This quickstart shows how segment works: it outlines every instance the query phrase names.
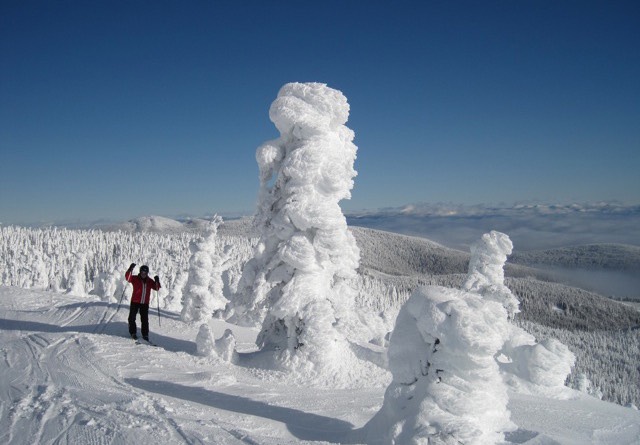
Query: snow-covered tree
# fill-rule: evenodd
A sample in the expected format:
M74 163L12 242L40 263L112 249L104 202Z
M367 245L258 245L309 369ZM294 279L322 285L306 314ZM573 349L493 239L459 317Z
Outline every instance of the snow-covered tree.
M222 218L215 216L206 227L204 236L190 245L191 257L189 261L189 274L185 287L181 317L183 321L190 322L206 321L212 317L215 311L224 309L227 303L223 293L222 272L226 259L217 246L217 234L218 228L222 222Z
M471 246L471 255L467 279L463 287L464 290L477 293L488 299L500 302L505 307L511 319L519 310L519 301L504 284L504 266L508 255L512 254L513 245L510 239L505 233L494 231L485 234Z
M256 220L261 236L253 257L244 268L235 309L237 319L263 325L258 341L262 350L278 350L280 361L300 370L306 366L317 372L331 372L350 354L347 341L341 328L347 328L353 321L352 309L355 293L346 280L354 276L359 262L359 251L338 202L349 198L356 172L353 167L357 148L352 142L355 133L345 126L350 110L344 94L319 83L291 83L283 86L270 109L270 118L280 132L280 137L259 147L256 156L260 172L260 189Z
M494 356L502 346L510 330L505 309L499 302L484 299L477 294L436 286L428 286L417 289L400 311L390 341L388 353L393 380L386 391L382 408L365 427L369 443L450 445L463 443L467 445L488 445L504 441L504 432L513 428L507 408L507 388L502 379Z
M521 390L549 393L549 388L557 394L564 386L565 380L576 358L564 344L554 339L549 339L539 342L532 336L519 327L508 323L509 333L497 356L506 381L516 390ZM520 310L518 300L504 283L504 265L508 256L512 253L513 245L509 237L502 232L493 231L485 234L471 246L471 255L468 276L463 286L464 290L482 295L483 299L498 302L505 308L511 320Z
M83 253L76 253L73 266L70 272L67 284L67 292L76 295L86 295L86 290L85 268L86 266L87 254Z

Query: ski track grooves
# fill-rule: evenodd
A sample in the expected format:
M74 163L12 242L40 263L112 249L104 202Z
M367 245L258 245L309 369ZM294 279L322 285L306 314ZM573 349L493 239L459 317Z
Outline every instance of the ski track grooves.
M118 370L96 353L101 349L115 348L121 358L132 354L129 345L120 347L109 339L104 344L104 336L108 323L115 318L117 311L112 305L106 306L99 316L95 307L83 302L70 313L60 306L38 314L46 316L53 323L65 327L77 321L84 323L96 323L94 334L66 332L40 332L14 331L11 348L0 349L3 359L0 366L8 371L0 387L9 396L10 406L2 406L3 419L1 423L0 442L9 445L28 443L40 444L51 443L82 443L88 445L126 443L131 439L130 428L139 429L133 436L157 443L193 443L193 441L168 414L161 399L123 382ZM10 301L6 308L15 316L28 322L29 315L19 315L14 309L16 301Z

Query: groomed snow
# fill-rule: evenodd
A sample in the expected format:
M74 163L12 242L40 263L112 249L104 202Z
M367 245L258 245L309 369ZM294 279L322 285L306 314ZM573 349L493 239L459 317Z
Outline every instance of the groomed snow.
M195 341L200 327L181 322L178 313L163 311L162 329L158 328L156 310L151 313L151 338L161 346L156 348L136 344L126 337L126 303L116 315L117 304L104 302L94 296L84 297L0 286L0 443L12 445L37 443L110 444L152 443L157 444L235 444L362 443L362 428L381 407L384 387L352 389L309 388L289 382L286 376L273 371L255 370L214 357L198 356ZM605 402L574 391L570 400L555 400L537 396L509 393L509 412L518 429L506 435L507 443L580 445L587 444L640 444L640 412ZM257 331L214 320L209 322L215 339L220 339L227 328L233 330L239 352L248 353L254 350Z

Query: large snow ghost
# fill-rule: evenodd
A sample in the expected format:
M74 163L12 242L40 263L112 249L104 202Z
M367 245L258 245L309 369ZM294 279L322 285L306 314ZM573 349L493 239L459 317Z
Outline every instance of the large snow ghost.
M367 444L447 444L486 445L504 442L504 432L514 428L509 419L507 388L502 379L494 355L500 350L509 332L506 311L499 302L483 300L480 295L443 287L430 286L417 289L400 311L391 337L388 355L393 381L386 391L382 408L366 426Z
M209 223L202 238L190 245L191 254L188 277L185 287L183 306L181 314L182 320L188 322L206 321L212 317L215 311L220 311L225 308L227 301L223 294L222 273L226 265L227 256L217 247L217 231L223 219L216 215Z
M262 350L275 350L281 364L305 373L335 374L351 354L342 327L348 325L355 293L346 283L346 279L354 276L359 263L359 251L338 202L349 198L356 172L353 167L357 148L352 142L355 133L345 126L350 110L344 94L319 83L291 83L283 86L270 109L270 118L280 132L280 137L259 147L256 156L260 172L260 188L256 220L261 236L252 259L245 266L234 308L236 320L263 326L257 342Z
M506 234L495 231L482 235L481 239L472 244L468 275L463 290L478 293L486 299L497 301L503 305L511 318L519 311L519 302L512 293L504 284L504 265L513 248L512 242Z

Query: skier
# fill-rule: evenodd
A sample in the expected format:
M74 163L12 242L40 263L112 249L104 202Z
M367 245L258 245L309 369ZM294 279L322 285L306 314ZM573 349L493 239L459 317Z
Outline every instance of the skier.
M156 274L153 281L148 277L149 269L146 265L141 266L138 275L133 275L133 270L136 264L132 263L125 274L126 280L133 285L133 290L130 307L130 311L128 319L129 327L129 333L134 340L137 340L137 331L136 320L137 312L140 311L141 325L141 330L142 336L145 341L149 342L149 326L148 315L151 289L158 290L161 288L159 278Z

